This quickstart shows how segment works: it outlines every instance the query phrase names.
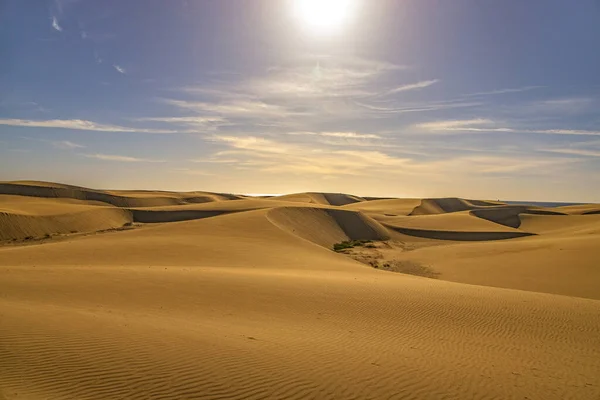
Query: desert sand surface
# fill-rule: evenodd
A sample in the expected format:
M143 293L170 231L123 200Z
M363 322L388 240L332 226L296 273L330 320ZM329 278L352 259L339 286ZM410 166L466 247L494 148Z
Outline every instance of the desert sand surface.
M91 189L45 182L0 182L0 399L567 399L600 399L600 204L548 208L463 199L375 199L345 194L305 193L265 198L207 192L121 191ZM333 251L333 245L355 240L347 249Z

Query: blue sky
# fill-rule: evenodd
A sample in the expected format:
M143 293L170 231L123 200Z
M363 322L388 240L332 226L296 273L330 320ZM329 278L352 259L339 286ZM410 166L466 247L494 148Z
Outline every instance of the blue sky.
M596 0L561 1L555 0L506 1L354 0L353 12L344 24L325 32L312 30L294 14L296 0L153 1L149 0L3 0L0 5L0 180L47 180L100 188L135 188L177 190L204 190L249 193L284 193L306 191L346 192L360 195L416 197L451 196L502 199L600 202L600 2Z

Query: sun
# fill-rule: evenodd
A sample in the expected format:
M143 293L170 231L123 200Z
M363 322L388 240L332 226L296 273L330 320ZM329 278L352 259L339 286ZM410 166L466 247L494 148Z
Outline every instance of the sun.
M294 13L301 23L308 29L316 33L331 33L340 29L353 16L356 6L356 0L294 0Z

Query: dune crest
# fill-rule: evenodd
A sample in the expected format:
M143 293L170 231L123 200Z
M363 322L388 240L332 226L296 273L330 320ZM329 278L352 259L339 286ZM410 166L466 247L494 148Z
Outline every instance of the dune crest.
M285 207L271 210L268 215L269 220L282 229L292 233L302 238L330 249L333 244L349 240L388 240L390 236L386 228L371 218L359 212L322 208L318 209L312 208Z
M143 207L177 205L193 203L201 203L214 201L238 199L243 197L234 195L199 192L182 193L151 191L119 191L97 190L74 186L42 182L20 181L18 182L0 182L0 194L27 196L49 198L68 198L106 203L118 207Z

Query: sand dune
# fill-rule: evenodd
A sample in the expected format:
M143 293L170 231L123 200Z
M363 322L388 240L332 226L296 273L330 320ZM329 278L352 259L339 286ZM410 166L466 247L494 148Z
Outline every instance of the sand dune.
M0 182L0 195L4 194L50 198L68 198L101 202L120 207L140 207L161 206L215 201L242 198L242 196L202 192L181 193L149 191L103 191L74 186L42 182L20 181L18 182Z
M441 279L480 285L502 287L600 299L600 270L597 265L600 258L600 236L597 228L594 234L546 236L536 236L504 241L452 244L444 246L434 246L393 255L394 259L407 260L428 266L440 274Z
M532 234L524 232L510 231L465 231L451 230L453 231L440 230L424 229L408 228L396 226L390 226L390 228L399 233L406 235L430 239L450 241L488 241L512 239L527 236L531 236Z
M365 199L357 196L339 193L301 193L299 194L292 194L273 197L274 200L284 201L301 202L319 204L326 205L341 206L365 201Z
M0 240L13 240L41 238L45 238L53 235L68 234L87 232L93 232L122 227L132 222L131 214L124 210L107 208L98 208L84 211L80 211L62 215L36 216L20 215L4 213L0 212L0 224L2 228L0 231Z
M568 236L572 236L587 233L592 234L597 233L600 229L600 216L596 214L577 215L573 215L561 217L546 215L525 214L520 216L521 224L520 229L529 232L539 234L562 233Z
M268 215L269 220L281 229L325 247L330 248L336 243L349 240L386 240L390 238L390 234L385 227L369 217L358 212L320 208L310 208L287 207L271 210Z
M37 234L85 223L91 233L98 219L120 225L138 221L131 229L50 239L35 245L0 245L0 399L204 398L342 399L453 399L476 398L505 399L596 399L600 397L600 245L600 215L584 215L595 207L542 209L543 214L492 202L455 199L364 199L353 196L310 193L261 199L209 194L210 202L196 203L186 200L205 192L184 193L129 191L98 191L51 184L21 182L2 186L18 193L0 195L0 233L7 239L31 231ZM352 239L374 239L373 246L352 249L355 254L427 267L438 280L378 270L330 249L333 244ZM401 230L441 232L454 238L419 237ZM97 199L130 198L119 207ZM463 242L460 235L474 235L478 242ZM501 235L532 235L500 240ZM519 220L518 228L511 227L513 217Z
M413 216L404 216L396 217L384 216L377 219L385 226L394 231L406 235L430 239L456 241L482 241L510 239L520 237L533 235L530 233L511 228L505 224L499 224L483 218L479 218L468 211L450 213Z
M600 204L580 204L576 205L566 206L555 207L554 210L564 213L572 215L583 215L587 214L600 212Z
M0 241L17 240L39 238L46 238L53 235L87 232L92 232L122 227L133 222L131 213L124 209L103 206L99 203L89 202L71 199L51 199L6 195L0 196Z
M597 301L476 287L373 271L368 273L300 274L292 270L273 272L242 270L224 272L214 268L164 269L140 269L70 268L66 271L13 269L2 276L7 295L2 301L2 387L6 396L68 398L160 397L165 398L443 398L568 398L591 399L598 395L597 378L600 343L597 335L599 308ZM22 293L33 293L27 300Z
M343 207L346 209L357 210L377 216L395 216L402 215L400 216L408 215L421 203L421 199L380 199L376 200L371 200L366 202L352 203Z
M480 200L470 200L455 198L442 198L438 199L423 199L419 206L415 207L411 214L412 215L424 215L446 213L465 211L485 207L495 207L502 203L482 201Z

